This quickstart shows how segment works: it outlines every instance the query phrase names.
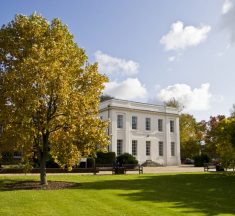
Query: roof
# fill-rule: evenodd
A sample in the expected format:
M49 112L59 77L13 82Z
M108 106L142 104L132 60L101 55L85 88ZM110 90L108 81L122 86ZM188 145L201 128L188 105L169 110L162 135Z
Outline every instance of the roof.
M155 112L162 113L177 114L178 116L179 112L178 109L173 107L168 107L163 105L159 105L146 103L130 101L126 100L116 99L111 99L101 102L100 106L100 110L101 112L109 108L126 109L136 110L145 111Z

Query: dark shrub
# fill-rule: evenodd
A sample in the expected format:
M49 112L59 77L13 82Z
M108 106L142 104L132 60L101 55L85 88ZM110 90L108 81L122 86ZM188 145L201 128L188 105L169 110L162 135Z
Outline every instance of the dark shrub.
M208 155L206 154L200 154L202 155L198 155L193 157L194 161L194 166L199 167L203 167L204 165L204 163L209 163L210 161L210 159Z
M112 163L116 160L116 156L115 152L97 152L97 157L95 161L96 161L96 164L114 164Z
M128 153L125 153L117 157L117 161L119 165L126 164L138 164L138 162L134 156Z

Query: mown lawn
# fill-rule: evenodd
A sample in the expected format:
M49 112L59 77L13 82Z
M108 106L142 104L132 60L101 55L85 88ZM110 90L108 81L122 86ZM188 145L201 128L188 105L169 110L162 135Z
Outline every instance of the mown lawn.
M235 215L235 175L228 176L223 174L211 173L191 173L187 174L155 174L133 175L103 175L92 176L66 175L48 176L48 180L59 181L77 182L80 183L78 187L70 189L56 190L9 190L3 187L9 182L31 180L38 180L38 176L0 176L0 215L3 216L40 216L85 216L89 215L96 216L102 215L121 216L149 215L154 216L163 215L167 216L176 215L205 215L209 216L218 215Z

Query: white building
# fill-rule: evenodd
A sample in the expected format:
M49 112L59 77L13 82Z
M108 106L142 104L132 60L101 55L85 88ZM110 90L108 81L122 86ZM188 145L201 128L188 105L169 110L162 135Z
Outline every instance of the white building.
M111 139L111 143L109 147L109 151L116 152L116 156L126 152L134 155L139 162L141 164L147 161L152 161L164 165L180 165L180 148L179 125L179 116L178 111L176 108L129 101L116 99L111 99L100 103L100 115L102 119L107 120L109 119L110 123L108 130Z

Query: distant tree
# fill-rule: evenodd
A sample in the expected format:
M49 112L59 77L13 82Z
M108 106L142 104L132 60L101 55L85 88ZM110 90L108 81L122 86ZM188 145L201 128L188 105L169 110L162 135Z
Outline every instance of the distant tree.
M184 105L182 104L174 98L172 98L169 100L164 102L164 105L167 106L177 108L180 112L184 109Z
M109 95L106 95L102 94L100 97L100 102L103 102L107 100L108 100L115 98Z
M68 29L60 20L54 19L50 23L41 16L34 14L30 16L17 15L14 20L0 29L0 122L3 126L4 130L0 138L0 151L7 150L18 150L22 152L24 161L29 162L35 152L39 159L41 171L40 180L42 185L47 185L46 172L46 164L47 156L49 152L57 163L62 167L67 167L70 169L78 162L81 155L94 155L98 144L103 149L108 143L108 138L105 132L107 124L98 118L98 109L101 93L104 88L104 83L108 79L104 76L99 74L97 64L88 64L86 55L84 50L78 47Z

